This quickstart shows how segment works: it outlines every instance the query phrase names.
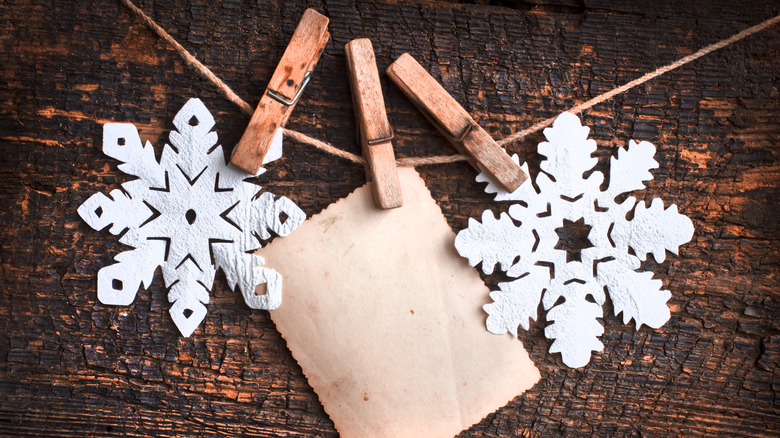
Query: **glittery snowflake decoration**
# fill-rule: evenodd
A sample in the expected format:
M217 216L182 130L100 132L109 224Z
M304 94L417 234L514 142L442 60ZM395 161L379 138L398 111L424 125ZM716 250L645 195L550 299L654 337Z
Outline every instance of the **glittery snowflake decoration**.
M458 233L455 244L458 251L473 266L481 263L484 274L491 274L497 264L513 280L499 284L499 290L490 293L493 302L485 305L488 330L493 333L517 333L518 326L529 329L529 318L535 320L540 299L550 324L545 329L545 336L553 340L549 352L561 352L563 361L568 367L582 367L590 361L591 352L604 350L599 337L605 331L597 319L603 316L603 305L608 292L616 316L622 312L624 324L634 319L638 329L644 324L654 328L662 326L671 316L666 301L672 296L650 272L638 272L639 264L651 253L657 262L664 261L666 249L677 255L678 247L692 239L693 227L691 220L679 213L675 204L665 209L661 199L653 199L649 207L631 196L619 204L614 200L621 194L645 188L644 182L653 179L648 170L659 167L654 158L655 148L651 143L630 141L627 149L620 148L610 162L610 177L607 189L602 192L603 173L594 170L586 179L583 174L595 166L597 159L590 157L596 149L596 141L588 139L589 127L583 127L575 115L564 112L544 134L548 141L538 144L538 152L547 159L540 164L541 171L535 180L539 193L529 181L512 193L503 192L484 172L477 177L478 182L488 182L486 192L496 194L497 201L515 201L508 211L497 218L488 210L483 213L481 222L470 218L467 228ZM559 237L575 235L577 229L583 234L578 245L567 244ZM634 215L629 221L626 217L629 211Z
M117 262L98 271L98 299L106 305L129 305L133 301L140 286L149 287L157 266L161 267L171 306L170 315L184 337L189 336L205 317L209 294L218 267L223 271L231 288L239 287L248 306L258 309L273 309L281 305L281 276L275 271L262 267L264 260L249 253L271 237L270 230L280 236L287 236L305 219L305 215L290 199L260 191L260 186L243 180L249 176L226 164L221 146L217 145L217 132L210 131L216 122L200 99L190 99L172 120L177 131L171 131L158 164L150 142L144 146L134 125L126 123L107 123L103 131L103 152L122 162L120 170L137 178L110 192L109 196L95 193L78 208L78 213L93 229L101 230L109 226L112 234L121 234L119 241L134 248L116 256ZM265 162L281 157L281 130L275 138Z

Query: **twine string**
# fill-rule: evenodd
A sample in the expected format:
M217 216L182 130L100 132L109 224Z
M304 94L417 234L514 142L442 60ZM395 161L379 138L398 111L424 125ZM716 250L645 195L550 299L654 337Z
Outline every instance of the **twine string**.
M573 107L567 111L577 114L586 110L615 96L693 61L699 58L736 42L780 22L780 14L759 24L746 29L725 39L709 45L668 65L661 67L638 78ZM519 140L552 124L557 117L552 117L537 123L528 128L515 133L496 141L500 146Z
M570 108L568 112L578 114L617 95L691 62L701 57L732 44L780 22L780 14L739 32L730 37L709 45L668 65L659 68L627 83ZM120 0L122 4L137 16L157 35L170 44L189 66L193 68L202 76L216 86L219 92L236 105L246 114L251 116L255 110L206 66L199 61L142 10L129 0ZM365 160L361 157L336 147L328 143L294 130L284 128L284 134L298 142L309 145L335 156L360 164L365 164ZM397 159L397 166L414 166L450 163L469 160L465 155L455 154L451 155L426 157L409 157ZM558 116L539 121L527 128L497 140L498 144L502 146L522 139L551 125Z

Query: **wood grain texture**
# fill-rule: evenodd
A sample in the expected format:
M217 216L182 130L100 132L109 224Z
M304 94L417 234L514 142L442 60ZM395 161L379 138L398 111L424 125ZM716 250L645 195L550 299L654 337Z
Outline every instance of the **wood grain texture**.
M528 178L525 173L484 129L480 127L463 107L408 53L404 53L387 68L387 75L412 101L423 113L460 152L473 158L474 162L479 163L507 192L513 192Z
M313 9L306 9L267 86L251 118L243 135L235 147L231 162L235 166L255 176L261 167L266 154L278 129L285 125L307 83L306 75L310 74L320 57L329 39L328 25L329 19Z
M265 311L251 311L218 273L204 325L189 338L181 338L170 318L161 276L128 307L108 307L96 301L96 272L124 248L109 233L92 231L76 214L76 207L95 191L107 192L127 179L100 149L103 122L133 122L160 154L175 113L190 97L200 97L216 117L220 143L230 152L250 120L187 66L116 1L10 0L0 2L0 321L0 434L37 436L336 436L333 427ZM587 111L582 118L599 144L597 169L606 172L609 158L631 138L655 143L659 165L647 190L634 193L641 201L660 197L694 220L694 240L662 263L645 262L672 292L672 320L657 330L623 325L606 305L604 349L581 370L569 370L548 349L543 319L519 335L542 374L540 383L460 436L777 436L780 431L780 289L780 213L780 28L772 28ZM268 1L144 0L137 3L249 102L256 105L306 6L328 15L332 37L288 126L359 154L343 45L355 38L371 37L380 72L405 51L414 55L495 138L523 128L780 12L777 2L596 0L461 3L327 0L303 2ZM366 182L362 168L287 140L285 154L258 181L271 191L292 198L311 216ZM419 168L453 229L461 229L486 208L503 211L474 181L475 171L464 163ZM401 92L382 76L389 118L396 130L395 149L399 157L451 154L452 149ZM532 178L538 168L540 133L508 148L530 163Z
M403 203L392 142L394 135L388 119L378 71L371 41L365 38L351 40L344 47L350 82L354 109L360 133L360 141L364 157L368 160L365 168L367 180L373 183L372 192L376 206L383 209L399 208Z

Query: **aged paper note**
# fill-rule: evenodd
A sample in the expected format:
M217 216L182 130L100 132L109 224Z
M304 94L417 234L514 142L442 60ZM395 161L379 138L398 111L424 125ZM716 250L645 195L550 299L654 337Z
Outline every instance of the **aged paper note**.
M342 437L450 437L479 421L536 383L540 375L516 337L490 334L485 328L486 315L481 306L488 301L488 291L475 269L456 253L453 244L455 236L421 178L412 168L399 168L404 205L400 208L382 211L374 206L370 187L364 186L305 222L292 234L257 251L283 278L282 305L270 314Z

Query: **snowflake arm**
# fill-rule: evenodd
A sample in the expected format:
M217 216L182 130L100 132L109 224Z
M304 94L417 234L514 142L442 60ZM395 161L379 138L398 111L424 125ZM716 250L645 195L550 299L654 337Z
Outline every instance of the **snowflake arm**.
M163 261L163 252L159 246L163 243L156 241L149 241L145 246L118 254L114 259L119 262L102 268L98 271L98 299L105 304L116 305L128 305L132 303L141 284L146 288L151 284L155 270Z
M102 193L95 193L78 208L77 212L90 227L99 231L111 226L109 230L111 234L117 235L129 228L138 228L148 216L152 213L145 204L129 196L121 190L115 188L107 196Z
M662 280L652 279L652 272L638 272L628 269L618 260L614 260L599 264L598 275L598 281L607 287L613 304L615 317L623 312L623 323L627 324L634 318L638 330L644 324L654 328L659 328L670 319L670 312L667 303L672 294L667 290L662 290Z
M586 300L587 292L594 292L599 288L594 288L592 284L584 285L577 283L571 283L564 287L568 292L549 291L544 295L566 295L565 301L561 304L555 306L547 312L547 320L554 322L545 328L545 337L554 340L550 347L550 353L561 353L563 362L569 367L578 368L586 365L590 360L592 351L602 351L604 346L598 338L603 334L604 329L597 319L603 316L602 304L592 303Z
M547 158L540 165L541 169L555 178L555 184L545 188L548 193L552 190L569 198L574 198L587 191L591 191L601 183L600 173L594 178L595 174L590 176L591 181L583 180L582 175L596 165L597 159L590 156L596 151L597 146L595 141L587 138L590 128L582 126L577 116L570 113L563 113L555 121L552 127L544 129L544 134L548 141L540 143L538 147L539 154ZM594 185L597 178L598 182Z
M148 187L156 187L164 183L164 171L158 164L154 153L154 149L150 142L146 142L145 147L142 143L136 127L128 123L106 123L103 130L103 153L122 162L118 167L122 172L139 177Z
M511 333L517 337L518 325L527 331L530 327L529 320L537 320L537 309L542 293L549 279L546 269L538 267L515 281L499 283L500 290L491 292L489 297L494 301L483 306L488 316L486 323L489 331L495 334Z
M508 270L512 265L516 255L533 242L533 236L529 233L525 233L515 225L507 214L501 213L497 219L490 210L486 210L482 216L482 223L473 219L469 219L469 226L455 237L455 247L462 256L467 258L472 267L482 262L482 271L487 274L492 273L496 264L500 264L502 270Z
M263 267L264 260L260 257L236 250L238 245L234 244L219 244L214 246L214 255L217 267L221 269L225 274L228 284L231 289L239 288L247 305L252 308L259 309L275 309L281 304L282 296L281 297L282 277L276 271Z
M668 208L664 209L663 201L655 197L648 209L644 202L637 204L634 210L634 217L632 221L616 225L613 239L618 246L627 245L634 249L640 260L646 260L647 254L652 253L655 260L659 263L665 261L665 251L668 250L674 254L678 254L679 246L691 240L694 229L691 220L687 217L678 213L677 206L673 204Z
M272 237L271 232L283 237L287 236L305 220L305 213L289 199L285 197L275 199L274 195L268 192L263 192L252 201L239 204L226 215L227 219L235 220L242 217L246 218L247 229L242 229L242 239L244 252L258 249L261 240L267 240Z
M610 163L610 172L609 187L599 198L612 201L618 195L645 188L644 182L653 179L650 170L658 167L658 163L653 159L656 149L651 143L644 141L637 143L633 140L629 141L628 149L618 148L618 154L617 158L611 156Z

